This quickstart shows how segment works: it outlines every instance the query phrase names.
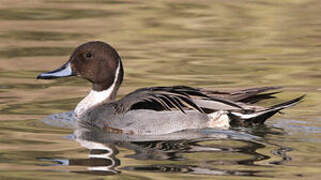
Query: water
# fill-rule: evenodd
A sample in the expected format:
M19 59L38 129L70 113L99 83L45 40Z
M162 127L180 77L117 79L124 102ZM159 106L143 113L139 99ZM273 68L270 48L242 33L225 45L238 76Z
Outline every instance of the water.
M113 1L97 0L93 1L43 0L26 1L16 0L2 0L0 4L0 133L0 179L99 179L103 178L120 179L259 179L319 179L321 160L321 119L320 115L321 81L321 54L320 45L321 21L320 2L315 0L277 1L177 1ZM265 127L249 129L240 128L222 132L213 130L207 130L169 137L166 141L157 137L146 139L136 137L135 142L128 137L110 136L97 132L74 132L66 124L64 128L47 125L41 121L46 115L71 111L89 89L89 85L86 81L76 78L71 78L48 81L35 80L36 75L60 66L67 60L73 48L89 40L100 40L108 42L116 48L122 57L125 69L125 79L118 98L137 88L149 86L170 85L184 85L215 88L229 88L277 85L286 86L285 90L274 99L261 102L261 105L270 105L295 97L304 93L308 95L304 102L291 109L287 109L284 114L274 116Z

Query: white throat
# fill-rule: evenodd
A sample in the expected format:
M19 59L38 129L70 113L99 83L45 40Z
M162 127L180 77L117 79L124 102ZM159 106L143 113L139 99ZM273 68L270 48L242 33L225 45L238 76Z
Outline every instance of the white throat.
M117 80L119 75L120 69L120 62L119 62L117 67L115 77L113 83L108 89L101 91L99 91L91 90L87 96L79 102L74 111L75 115L79 118L85 112L89 109L104 102L108 102L114 99L116 94L116 93L113 92L115 88Z

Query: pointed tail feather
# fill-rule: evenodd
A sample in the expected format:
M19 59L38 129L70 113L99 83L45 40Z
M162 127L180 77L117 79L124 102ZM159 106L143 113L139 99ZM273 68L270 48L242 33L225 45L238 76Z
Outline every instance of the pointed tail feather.
M281 110L285 108L291 107L302 101L301 100L306 96L304 95L303 95L299 97L283 103L275 105L261 111L259 111L252 113L244 114L237 112L229 112L228 115L231 120L231 125L236 125L249 126L253 125L262 124L269 118Z

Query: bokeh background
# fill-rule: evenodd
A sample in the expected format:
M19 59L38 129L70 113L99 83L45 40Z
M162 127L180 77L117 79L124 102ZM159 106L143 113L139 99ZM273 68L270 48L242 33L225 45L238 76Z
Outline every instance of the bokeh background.
M253 164L210 164L207 159L221 159L235 161L257 157L252 153L221 152L217 153L197 153L183 154L183 160L144 160L126 157L134 151L122 148L117 156L122 162L119 168L130 165L174 164L200 166L205 163L209 167L222 169L227 172L234 170L250 170L259 172L252 174L214 174L217 179L256 179L263 178L290 179L297 178L318 179L320 175L321 155L321 119L320 115L321 81L321 2L316 0L294 0L272 1L232 0L228 1L212 0L186 1L175 0L137 1L114 0L0 0L0 179L61 179L65 178L96 179L97 176L86 174L85 167L75 166L66 166L47 161L40 161L41 157L66 159L88 157L88 151L76 142L66 138L73 130L47 126L39 120L50 114L71 111L75 106L89 91L89 82L76 78L71 78L48 81L35 80L38 73L55 69L66 62L75 47L87 41L98 40L107 42L117 49L123 60L125 71L125 79L118 98L137 88L149 86L182 85L223 89L245 88L259 86L285 86L284 92L278 95L278 99L272 99L261 103L261 105L271 105L307 93L305 101L294 108L286 110L286 114L278 115L267 122L268 131L258 130L262 135L266 144L254 151L270 157L266 159L256 159ZM148 171L150 170L137 171L124 168L121 173L110 177L116 179L149 179L192 178L212 179L214 175L203 173ZM281 146L286 148L288 160L274 154L274 150ZM237 144L234 140L215 141L228 147ZM249 142L239 142L239 148ZM271 163L276 160L284 163Z

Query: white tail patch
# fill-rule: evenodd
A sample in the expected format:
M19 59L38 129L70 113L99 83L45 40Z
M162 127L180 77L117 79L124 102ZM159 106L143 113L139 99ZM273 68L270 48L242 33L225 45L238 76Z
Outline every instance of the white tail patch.
M237 112L231 112L231 114L232 114L239 117L239 118L244 119L249 119L254 118L267 113L274 111L278 111L295 105L299 103L300 101L299 102L300 98L298 101L291 103L283 105L272 107L274 108L270 108L260 111L249 114L244 114Z
M230 123L230 120L228 116L226 111L221 111L223 110L215 112L214 113L208 114L209 120L209 127L216 128L224 129L228 129L230 126L229 121Z
M113 94L116 84L120 70L120 62L119 62L117 67L115 77L112 85L107 89L102 91L98 91L92 90L90 92L84 99L79 102L74 111L76 116L77 117L79 118L85 112L92 107L107 101L109 100L109 101L114 99Z
M250 119L258 116L268 112L269 111L263 111L261 112L254 113L250 114L244 114L237 112L232 112L230 113L236 116L241 118L242 119Z

